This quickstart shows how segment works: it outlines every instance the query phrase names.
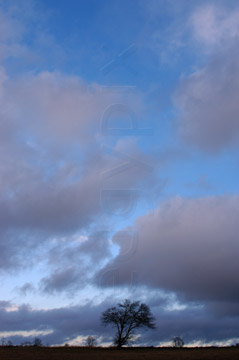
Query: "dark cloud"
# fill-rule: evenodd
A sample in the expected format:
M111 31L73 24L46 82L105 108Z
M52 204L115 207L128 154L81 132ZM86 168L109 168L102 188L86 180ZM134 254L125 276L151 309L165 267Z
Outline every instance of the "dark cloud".
M124 256L125 248L119 240L119 234L115 236L114 240L120 247L120 254L99 273L98 278L103 278L106 273L114 270L115 286L132 285L133 277L140 284L175 292L184 299L199 301L218 301L233 302L238 301L238 266L237 255L239 250L238 239L238 222L237 217L239 209L239 200L237 196L221 196L192 199L175 198L163 204L153 213L140 217L136 222L132 230L138 238L134 251L130 251L135 241L132 237L128 238L128 256Z
M2 300L0 302L0 306L1 310L4 309L12 303L10 301L6 301Z
M145 343L153 343L157 342L161 343L165 341L170 342L173 336L182 336L187 346L187 344L195 342L201 344L214 344L218 341L224 341L234 339L235 343L235 338L238 331L238 317L233 316L223 317L219 318L206 309L200 308L189 308L179 311L163 311L159 309L157 310L157 317L158 331L147 334L148 333L143 334L141 341L145 341Z
M67 290L68 288L72 288L72 284L74 287L78 287L79 285L77 280L79 279L79 274L76 273L75 269L72 267L63 270L55 271L50 277L46 277L41 280L41 285L42 291L47 292L49 292Z
M76 236L72 239L66 237L65 239L49 248L46 254L46 259L48 271L52 270L48 275L41 279L39 286L41 291L48 293L61 292L66 291L72 294L73 293L80 288L92 282L92 279L94 275L103 264L111 257L110 244L109 240L110 236L110 233L106 231L96 231L86 236Z
M63 308L44 310L34 310L27 305L23 305L11 311L7 311L4 306L9 307L9 303L4 304L0 309L1 331L42 331L43 335L41 337L45 343L54 344L60 344L78 337L76 336L94 334L100 336L104 333L103 328L100 323L100 317L102 312L109 303L107 302L98 306L95 306L90 303L84 306L71 306ZM44 335L44 331L52 331L52 333L48 335ZM21 337L21 341L26 341L26 338ZM29 334L30 340L34 335Z
M11 339L16 344L25 341L31 341L34 337L34 333L29 333L24 336L20 334L11 334L10 332L18 331L39 332L39 336L45 344L62 344L73 340L80 336L84 337L91 334L101 339L102 342L111 342L113 338L112 328L101 326L100 318L103 311L109 307L117 304L121 299L112 296L97 305L90 303L84 305L70 306L61 308L44 310L35 310L26 305L15 307L9 302L0 302L0 311L1 331L10 333L7 339ZM170 342L173 336L179 335L183 337L186 343L197 341L212 343L218 341L222 341L233 339L238 332L238 318L227 314L221 315L211 313L207 307L189 304L183 309L179 310L167 309L168 298L164 298L159 294L152 295L148 290L146 303L150 306L152 312L156 318L157 329L155 331L139 332L141 336L139 340L141 344L150 345L157 345L165 341ZM143 289L138 289L138 291L130 297L136 296L136 300L146 296Z

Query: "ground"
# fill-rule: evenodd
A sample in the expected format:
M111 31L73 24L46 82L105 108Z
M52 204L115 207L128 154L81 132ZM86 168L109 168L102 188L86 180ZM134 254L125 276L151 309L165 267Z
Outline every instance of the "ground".
M165 348L130 348L118 350L114 349L94 348L92 349L80 347L57 347L53 348L49 347L0 347L0 360L28 360L32 359L37 360L109 360L139 360L143 359L152 360L156 359L163 360L207 360L211 359L220 360L234 360L239 359L239 347L229 348L185 348L181 349Z

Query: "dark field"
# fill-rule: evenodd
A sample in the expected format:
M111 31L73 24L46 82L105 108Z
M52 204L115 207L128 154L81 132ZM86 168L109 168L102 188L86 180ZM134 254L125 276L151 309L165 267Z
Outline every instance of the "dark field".
M123 359L132 360L144 359L151 360L157 359L164 360L172 360L174 359L179 360L183 359L188 360L204 360L209 359L222 360L239 359L239 348L186 348L182 349L150 348L139 348L135 349L131 348L118 350L114 349L109 349L97 348L93 349L73 347L66 348L62 347L51 348L49 347L36 348L32 347L12 347L8 348L0 347L0 360L27 360L31 359L38 360L86 360L84 359L93 360L106 360L110 359L119 360Z

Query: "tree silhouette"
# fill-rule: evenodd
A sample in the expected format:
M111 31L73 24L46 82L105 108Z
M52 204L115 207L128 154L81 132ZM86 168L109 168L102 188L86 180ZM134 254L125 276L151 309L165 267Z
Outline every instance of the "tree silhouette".
M40 338L36 337L35 337L32 344L34 346L42 346L42 342Z
M140 328L148 328L155 329L154 317L153 317L149 308L146 304L137 302L139 301L132 302L126 299L121 303L118 304L118 307L112 307L103 312L101 320L104 326L111 324L117 331L115 336L114 343L119 348L123 346L123 345L127 345L132 338L135 329Z
M86 345L89 347L95 347L97 345L97 341L95 337L93 336L88 336L86 340Z
M175 337L171 340L173 341L173 346L179 348L184 346L184 340L180 337Z

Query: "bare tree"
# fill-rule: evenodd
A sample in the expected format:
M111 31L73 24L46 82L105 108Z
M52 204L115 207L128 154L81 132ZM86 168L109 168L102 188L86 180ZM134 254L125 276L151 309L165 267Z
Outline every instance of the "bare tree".
M173 341L173 346L179 348L183 347L184 345L184 340L180 337L175 337L171 340Z
M153 317L149 308L146 304L137 302L139 301L132 302L126 299L121 303L118 304L118 307L112 307L106 310L102 315L101 322L106 326L110 324L115 327L117 331L115 336L114 343L119 348L123 346L123 345L127 345L132 338L134 334L134 330L138 328L146 328L155 329L154 317Z
M42 342L40 338L36 337L35 337L32 344L34 346L42 346Z
M97 341L95 337L93 336L88 336L86 340L86 346L91 347L95 347L97 345Z

